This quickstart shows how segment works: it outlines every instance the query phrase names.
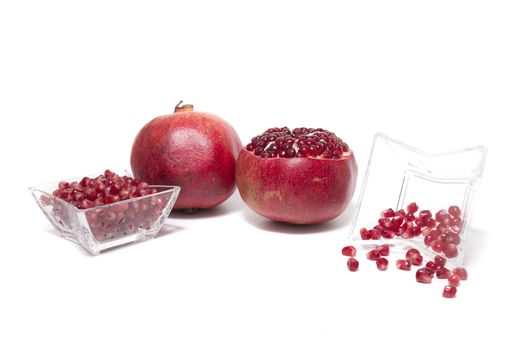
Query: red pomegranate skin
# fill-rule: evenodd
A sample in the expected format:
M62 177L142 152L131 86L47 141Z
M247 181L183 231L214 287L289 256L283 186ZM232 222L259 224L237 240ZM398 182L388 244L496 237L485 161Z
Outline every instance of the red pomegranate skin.
M261 158L243 148L240 152L237 162L236 177L237 184L241 197L250 208L257 213L272 220L294 224L316 224L328 221L340 215L347 207L355 191L357 172L357 165L353 153L340 159L292 158Z
M137 135L132 146L131 159L131 167L135 177L151 184L166 185L176 185L181 187L181 191L173 209L195 209L216 207L231 196L235 190L235 165L237 156L242 145L236 132L231 125L219 117L209 113L190 111L183 111L155 118L145 125Z

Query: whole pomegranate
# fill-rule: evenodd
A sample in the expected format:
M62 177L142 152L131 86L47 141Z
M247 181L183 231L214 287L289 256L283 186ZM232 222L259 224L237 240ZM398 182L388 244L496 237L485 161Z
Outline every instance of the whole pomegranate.
M297 128L292 131L286 127L269 129L261 135L254 137L250 143L240 151L236 171L236 181L241 197L252 210L261 215L276 221L297 224L314 224L328 221L340 215L348 205L355 190L357 171L357 165L353 153L345 143L333 133L323 129Z
M134 141L131 153L131 167L135 177L151 184L160 185L176 185L181 187L180 195L174 206L175 209L184 209L189 212L202 208L210 208L219 205L232 195L235 189L235 162L242 144L236 132L230 124L213 114L194 111L192 105L181 105L182 101L177 106L173 114L155 118L145 125L137 135Z

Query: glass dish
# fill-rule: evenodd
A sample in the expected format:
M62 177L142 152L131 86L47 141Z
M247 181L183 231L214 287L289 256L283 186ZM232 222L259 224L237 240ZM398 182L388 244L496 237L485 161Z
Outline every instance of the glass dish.
M79 244L95 256L104 250L126 244L155 238L172 209L180 191L180 187L174 186L149 186L159 191L156 193L87 209L79 209L72 204L52 194L58 186L58 182L53 182L30 188L29 189L38 205L53 226L64 238ZM68 180L68 182L80 181L81 177ZM121 175L131 176L128 171L124 171Z
M472 217L474 197L480 182L486 158L487 149L484 145L452 152L428 154L378 132L375 137L357 205L356 212L351 228L351 244L366 249L371 249L381 244L389 244L392 251L404 252L410 247L416 248L429 259L438 254L445 257L445 249L450 242L456 245L457 253L447 249L447 264L453 266L462 265L464 256L464 244ZM396 212L401 209L407 211L407 205L416 202L420 209L408 223L408 227L421 225L419 229L409 229L392 223L396 218L384 218L383 210L391 208ZM428 226L422 224L419 215L425 208L434 214L443 209L437 221L429 222ZM448 214L449 206L458 206L461 213L452 211L456 216ZM385 229L384 225L392 229ZM384 220L379 220L382 215Z

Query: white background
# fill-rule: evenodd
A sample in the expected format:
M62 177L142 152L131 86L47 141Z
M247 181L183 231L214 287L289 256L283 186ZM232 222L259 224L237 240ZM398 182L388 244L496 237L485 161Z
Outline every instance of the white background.
M143 2L9 1L0 3L1 215L2 219L0 263L0 349L86 349L103 348L200 349L204 348L269 349L428 348L518 347L522 339L523 281L523 127L517 125L525 114L525 13L522 1L308 1L218 2L189 1ZM465 263L471 275L451 301L440 296L443 282L427 286L415 283L413 274L394 270L380 272L364 261L360 273L348 273L340 250L348 237L351 209L329 224L313 227L289 227L269 222L246 209L237 193L220 208L192 216L174 214L167 222L168 233L154 240L92 257L54 232L27 192L28 186L109 169L128 168L131 143L141 126L155 116L169 113L180 98L226 119L235 127L244 143L266 128L283 125L321 127L336 131L354 150L363 176L373 134L378 130L428 151L446 151L479 144L489 145L489 157L473 220L472 248Z

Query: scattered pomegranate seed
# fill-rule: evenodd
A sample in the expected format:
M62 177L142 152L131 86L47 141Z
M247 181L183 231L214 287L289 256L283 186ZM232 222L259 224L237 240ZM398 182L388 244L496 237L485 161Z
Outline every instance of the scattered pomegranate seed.
M452 273L458 276L462 280L467 280L468 278L468 274L466 269L462 267L457 267L452 270Z
M371 238L370 235L369 230L365 228L361 228L360 231L361 238L364 240L369 240Z
M425 266L429 272L435 273L437 271L438 267L433 261L428 261Z
M376 264L377 268L381 271L383 271L387 270L389 261L385 258L380 258L376 260Z
M381 258L379 252L375 249L370 251L367 254L367 258L370 260L377 260Z
M449 258L453 258L458 256L458 249L456 244L452 243L447 243L444 248L443 251L446 257Z
M424 283L428 284L432 282L433 274L430 272L425 268L421 268L416 271L416 281L420 283Z
M443 266L439 266L436 272L436 277L439 279L447 279L450 275L450 270Z
M411 202L413 203L408 204L407 209L408 214L415 214L419 208L415 202Z
M457 287L448 285L444 287L443 291L442 296L446 298L453 298L455 297L457 292Z
M397 261L396 259L396 264L397 268L401 270L408 271L411 269L411 264L409 260L399 259Z
M354 272L358 270L359 266L359 261L352 257L350 257L347 262L347 267L350 271Z
M448 278L448 282L450 286L456 287L460 285L460 281L461 279L458 275L454 274L451 274Z
M346 246L342 248L342 254L346 256L353 257L356 255L356 248L352 246Z
M382 256L388 256L390 252L390 249L388 244L383 244L385 245L380 245L377 249L378 253Z
M419 266L421 265L423 261L423 257L422 256L418 250L414 248L412 248L407 251L405 256L406 258L412 265Z
M438 255L437 254L434 258L434 261L437 266L445 266L446 262L446 259Z

